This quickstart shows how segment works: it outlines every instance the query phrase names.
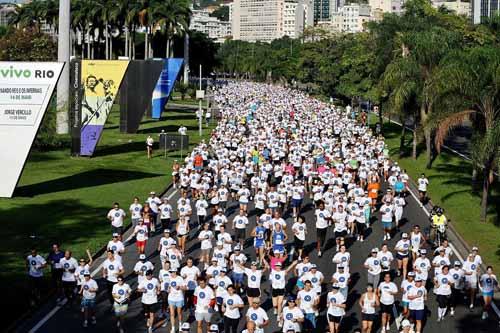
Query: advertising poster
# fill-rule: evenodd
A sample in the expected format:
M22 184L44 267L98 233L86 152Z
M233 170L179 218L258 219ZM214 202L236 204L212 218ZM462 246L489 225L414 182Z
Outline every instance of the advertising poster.
M83 90L81 101L81 121L80 156L92 156L102 133L105 123L113 105L122 80L128 67L129 61L83 60L81 63L81 79Z
M171 93L173 89L174 85L183 63L183 58L167 58L164 62L164 68L161 73L154 91L152 98L152 119L160 119L161 115Z
M47 62L43 63L19 62L0 62L0 168L2 175L0 185L0 197L11 197L18 182L30 150L55 88L64 64Z

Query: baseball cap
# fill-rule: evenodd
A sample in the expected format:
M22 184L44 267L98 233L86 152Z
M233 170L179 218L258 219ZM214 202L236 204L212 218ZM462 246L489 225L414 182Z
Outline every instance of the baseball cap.
M113 232L112 237L119 237L119 234L118 233L114 233Z
M419 253L420 251L420 254L426 254L427 252L427 250L425 249L420 249Z
M294 297L296 296L290 295L287 297L287 301L295 301L296 298Z
M478 247L474 246L473 248L472 246L472 251L478 251Z
M315 264L311 264L310 269L314 269L313 268L317 269L317 265Z
M411 325L410 321L408 319L404 319L401 324L403 328L404 327L410 327Z
M251 264L253 266L257 266L258 263L256 261L252 261Z
M181 331L190 331L190 324L188 322L184 322L181 326L181 328L180 326Z
M140 260L145 260L146 259L146 255L144 254L140 254L139 257Z
M216 262L219 260L215 257L214 256L211 260L211 262Z
M222 241L218 241L217 240L216 245L223 245L223 242Z
M170 233L171 232L170 229L164 229L164 233Z
M340 287L337 283L333 283L335 284L332 284L332 288L335 289L340 289Z
M228 271L224 268L222 268L221 267L220 272L222 272L226 273Z
M415 276L415 272L410 272L409 271L408 276L414 277Z
M209 332L218 332L219 330L219 328L217 324L212 324L211 326L210 324Z
M86 269L83 273L84 276L90 276L91 275L89 271L87 270Z
M240 245L238 243L234 248L235 251L240 251L241 249Z
M408 238L408 234L405 232L403 233L402 234L402 238Z
M276 266L280 266L281 268L282 264L281 262L278 262L274 265Z
M459 261L455 261L454 264L454 266L461 266L461 262Z
M177 269L173 268L171 268L170 267L169 272L177 272Z
M156 194L156 192L155 191L151 191L150 194Z
M147 272L146 270L146 275L149 276L149 275L153 275L153 271L152 270L148 270Z
M415 281L416 282L423 282L423 280L419 277L420 278L416 278Z
M371 253L378 253L378 248L373 248L371 251Z

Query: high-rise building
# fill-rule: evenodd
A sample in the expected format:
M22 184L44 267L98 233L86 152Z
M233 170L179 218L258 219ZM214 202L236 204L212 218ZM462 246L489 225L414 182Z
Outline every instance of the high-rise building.
M15 6L17 5L11 4L0 4L0 26L7 26L9 23L10 17L15 11Z
M227 38L231 36L231 22L227 21L222 21L215 17L210 17L210 11L206 9L200 10L192 10L192 15L190 23L190 30L198 31L205 33L208 37L212 39L218 43L223 43Z
M500 8L499 4L500 0L472 0L472 18L474 24L478 24L484 21L484 18L489 17L496 15L500 15Z
M432 3L433 7L438 8L442 6L452 11L458 15L465 15L469 17L471 16L471 4L472 3L459 0L455 1L437 0L432 0Z
M336 10L337 6L337 1L340 1L338 0L313 0L314 2L314 23L316 23L320 21L329 21L330 19L331 14Z
M294 38L298 38L303 33L304 28L313 24L312 7L312 0L235 0L233 4L232 15L232 31L234 40L243 40L252 42L256 41L271 42L272 40L287 36Z
M338 11L332 14L331 21L331 28L333 32L340 33L355 33L360 32L365 30L365 24L371 20L371 15L370 17L371 9L369 5L353 3L340 7Z

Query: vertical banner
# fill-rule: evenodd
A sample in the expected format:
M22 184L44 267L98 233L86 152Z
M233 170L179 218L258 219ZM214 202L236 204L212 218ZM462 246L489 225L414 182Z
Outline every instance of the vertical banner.
M0 197L11 197L17 184L23 169L31 147L46 111L64 64L60 63L0 62L0 169L1 173L0 190Z
M136 133L140 125L142 119L145 113L150 116L152 107L151 98L159 77L164 67L164 60L150 59L148 60L134 60L130 61L125 77L120 88L120 131L123 133Z
M105 123L110 112L122 80L128 67L129 61L83 60L81 64L81 80L83 87L83 93L81 103L81 119L80 152L80 156L92 156L102 133Z
M164 64L164 68L161 73L154 91L152 98L152 119L159 119L164 108L173 89L174 85L183 63L183 58L166 58Z
M81 79L81 71L82 61L79 59L73 59L70 64L70 111L70 132L72 140L71 151L71 155L79 155L80 153L81 122L82 122L81 112L82 108L82 103L83 87Z

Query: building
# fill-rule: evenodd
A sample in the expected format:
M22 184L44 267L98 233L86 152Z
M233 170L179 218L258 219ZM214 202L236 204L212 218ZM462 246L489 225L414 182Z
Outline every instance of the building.
M316 23L320 21L329 21L330 17L334 10L335 6L336 0L314 0L314 23Z
M401 14L404 3L404 0L369 0L367 4L371 7L372 15L374 17L373 13L377 13L376 15L381 17L380 13L390 13Z
M484 21L484 18L491 17L495 15L500 15L500 6L499 4L500 0L472 0L471 10L471 14L472 18L474 24L478 24Z
M257 41L268 42L286 36L293 38L298 38L303 32L306 27L313 25L312 0L236 0L233 4L232 15L232 31L234 40L241 40L253 42Z
M217 43L222 43L231 36L231 22L227 21L222 21L216 18L209 15L211 11L204 9L200 10L192 10L192 15L189 29L201 32L206 34L209 38L213 39Z
M331 21L331 27L333 32L340 33L356 33L360 32L365 31L365 24L371 20L371 9L369 5L363 4L353 3L340 7L338 11L332 14Z
M432 3L433 7L438 8L442 6L454 12L458 15L464 15L468 17L472 16L471 15L471 3L458 0L459 1L447 1L433 0Z
M1 4L0 5L0 26L6 26L9 24L10 16L11 15L15 12L15 7L17 6L13 4L3 3Z

